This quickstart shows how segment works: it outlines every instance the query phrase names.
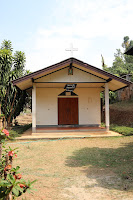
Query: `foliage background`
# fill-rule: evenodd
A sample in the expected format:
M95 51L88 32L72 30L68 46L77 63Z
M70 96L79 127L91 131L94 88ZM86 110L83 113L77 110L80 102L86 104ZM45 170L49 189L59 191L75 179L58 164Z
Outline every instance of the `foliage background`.
M10 40L4 40L1 45L0 50L0 99L2 106L1 105L2 112L5 116L7 123L8 126L10 126L12 122L12 120L16 118L24 108L29 101L29 95L25 92L27 91L22 91L18 88L13 86L12 81L13 80L18 78L29 73L28 69L26 72L25 68L26 58L24 52L20 51L15 51L15 53L13 53L13 51L12 44Z

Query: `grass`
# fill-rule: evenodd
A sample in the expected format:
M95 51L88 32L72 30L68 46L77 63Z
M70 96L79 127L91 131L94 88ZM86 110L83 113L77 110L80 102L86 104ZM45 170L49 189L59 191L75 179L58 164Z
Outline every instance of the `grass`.
M96 147L90 148L86 147L74 152L74 154L68 158L67 165L73 167L79 167L86 166L100 168L98 169L102 168L106 169L111 167L111 168L113 171L114 172L123 178L123 174L126 174L128 177L129 175L132 180L133 176L133 170L131 165L133 152L133 148L132 144L128 144L130 145L124 147L120 147L116 149L112 148L102 148Z
M133 134L133 127L122 126L113 124L110 125L110 130L117 132L123 135L124 136L132 136ZM101 123L101 127L105 127L105 123Z
M99 199L117 199L117 200L129 198L129 199L133 199L133 138L131 135L130 137L108 138L94 138L73 140L47 141L46 140L40 141L35 141L31 142L27 141L23 142L10 144L11 148L19 147L18 159L14 160L14 166L18 165L21 167L21 171L20 171L25 179L30 179L31 181L37 179L37 181L33 186L38 190L33 192L35 194L25 194L23 198L42 200L40 199L51 200L58 200L81 199L83 198L88 200L93 198L94 200Z
M129 136L133 135L133 128L132 127L122 126L115 125L111 125L110 128L110 130L117 132L125 136Z
M27 130L31 127L31 124L28 124L24 125L20 125L12 127L10 131L9 129L9 131L11 138L19 137L20 136Z

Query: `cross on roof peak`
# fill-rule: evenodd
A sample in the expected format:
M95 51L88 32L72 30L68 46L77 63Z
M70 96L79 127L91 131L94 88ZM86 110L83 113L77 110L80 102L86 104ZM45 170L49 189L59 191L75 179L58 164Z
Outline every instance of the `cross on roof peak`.
M73 57L73 51L78 51L78 48L74 48L72 42L70 45L70 48L65 49L66 51L70 51L70 56Z

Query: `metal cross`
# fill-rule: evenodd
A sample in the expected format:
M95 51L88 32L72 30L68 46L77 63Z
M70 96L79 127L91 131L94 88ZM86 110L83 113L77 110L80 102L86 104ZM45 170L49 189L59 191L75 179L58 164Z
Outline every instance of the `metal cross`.
M69 50L68 48L64 50L69 51L70 51L70 56L73 57L73 51L78 51L78 48L74 48L72 43L71 42Z

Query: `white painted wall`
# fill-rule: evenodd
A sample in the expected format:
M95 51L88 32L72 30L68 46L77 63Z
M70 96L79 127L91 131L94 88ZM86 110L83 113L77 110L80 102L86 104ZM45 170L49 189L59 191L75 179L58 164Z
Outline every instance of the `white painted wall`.
M37 88L37 125L56 125L58 124L57 111L57 98L58 94L60 94L62 90L55 88Z
M100 88L78 88L80 89L76 89L75 92L76 93L79 95L79 124L101 124L101 118L100 95Z
M87 73L75 68L73 68L73 75L68 75L68 68L64 68L66 69L63 69L59 71L43 77L36 80L35 82L104 82L104 80L88 73Z
M63 88L36 88L37 93L37 97L36 101L37 105L37 125L58 125L58 96L62 91L63 93ZM78 94L79 102L79 125L98 124L102 123L101 122L100 105L100 88L77 88L73 91L77 94Z

